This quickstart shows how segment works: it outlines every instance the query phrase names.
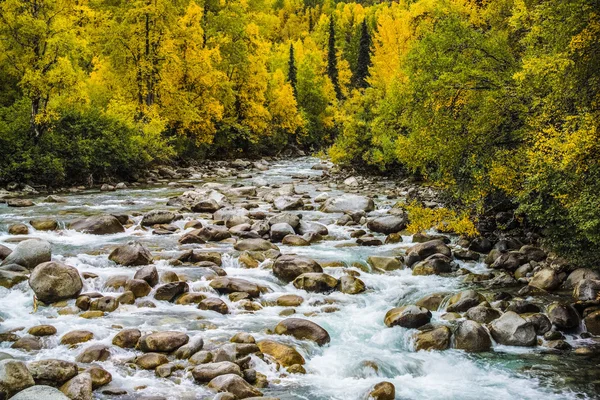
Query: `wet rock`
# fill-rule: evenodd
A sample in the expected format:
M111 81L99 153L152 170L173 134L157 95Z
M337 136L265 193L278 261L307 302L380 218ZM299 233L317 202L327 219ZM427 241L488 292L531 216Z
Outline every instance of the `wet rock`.
M275 208L280 211L297 210L302 208L304 204L301 198L296 198L289 196L279 196L273 200L273 204Z
M59 386L74 377L78 374L78 369L77 364L67 361L55 359L44 359L46 360L34 361L28 363L27 367L33 378L36 385L40 385Z
M449 328L445 326L441 326L441 327L428 331L418 333L416 336L415 346L416 350L444 350L448 348L450 343L451 332Z
M25 235L29 234L29 229L26 224L19 223L15 223L17 224L11 224L8 228L8 233L11 235Z
M210 363L200 365L196 367L192 370L192 375L196 382L202 383L206 383L219 376L229 374L234 374L242 377L242 372L239 366L233 362L225 361L220 362Z
M56 220L49 218L36 218L38 219L34 219L30 220L30 223L33 228L39 231L53 231L58 229L58 223Z
M29 277L27 274L23 273L0 269L0 286L4 287L9 289L17 285L22 282L27 281Z
M552 325L549 319L546 315L539 313L535 313L533 314L529 314L523 316L527 321L532 323L534 327L535 331L537 335L543 335L550 331L552 327Z
M433 293L422 298L415 303L417 306L425 308L431 311L437 311L443 300L447 297L448 293Z
M141 337L141 332L137 329L124 329L116 334L112 341L112 344L122 348L135 348L138 342Z
M209 382L208 387L218 392L227 392L232 394L239 399L244 399L263 395L260 391L249 384L242 378L235 374L225 374L227 375L222 375L215 378Z
M579 315L573 306L565 304L556 303L552 303L548 308L548 316L553 325L560 331L573 329L579 326L580 320Z
M40 325L32 327L27 332L31 335L40 337L53 335L57 333L57 331L55 327L51 325Z
M256 343L256 341L254 337L250 334L245 332L240 332L236 334L230 339L230 342L234 343L243 344L252 344Z
M290 225L286 223L278 223L271 226L270 230L270 234L271 240L279 242L287 235L294 235L295 233L294 229Z
M35 385L21 391L11 398L11 400L71 400L59 390L55 388L50 386L40 385Z
M600 310L589 313L586 317L585 315L584 321L587 332L591 333L591 334L596 336L600 336Z
M189 340L187 344L184 345L177 349L174 355L178 359L183 359L181 360L189 359L193 355L198 352L203 348L204 343L203 339L199 336L194 336Z
M229 310L227 305L224 301L219 298L215 297L211 297L203 300L198 304L198 308L202 310L206 310L213 311L217 312L221 314L228 314Z
M32 200L26 199L8 199L6 202L7 206L10 207L20 208L25 207L31 207L35 205Z
M256 284L241 278L219 277L214 279L210 282L210 286L218 292L222 294L227 294L235 292L243 292L248 294L251 298L255 298L260 296L261 292L261 288Z
M573 292L573 296L575 300L582 301L595 301L600 299L600 279L580 279L576 284Z
M369 256L367 261L372 268L381 271L391 271L395 270L402 269L403 266L401 261L396 257L373 256Z
M433 240L418 244L412 247L407 251L406 264L410 267L417 262L425 259L435 254L440 254L444 255L449 258L453 255L450 249L443 241L439 239Z
M508 311L499 318L492 322L490 326L491 334L495 341L503 345L518 346L536 346L536 334L535 329L532 323L527 321L516 313L511 311Z
M202 243L212 241L221 241L230 238L231 234L227 227L214 225L209 225L200 229L194 230L186 234L180 239L180 243L184 244L184 238L188 237L187 243ZM200 240L194 241L190 241L189 237L193 237Z
M473 290L468 290L461 292L454 295L449 299L447 309L448 312L465 312L471 308L476 306L482 302L485 301L485 297L479 293Z
M374 204L373 200L364 196L349 194L344 194L342 195L327 199L321 208L321 212L332 213L338 213L362 211L367 212L374 210Z
M116 247L110 254L108 258L117 264L125 266L134 266L147 265L152 263L152 255L148 249L139 243L135 242Z
M143 355L136 358L135 363L138 366L143 369L150 370L155 370L158 366L169 363L169 361L166 355L158 353L147 353Z
M5 399L9 398L18 392L27 388L35 384L34 379L24 363L17 360L8 359L0 361L0 398Z
M518 314L532 313L536 313L541 311L539 306L528 301L521 300L511 301L505 311L512 311Z
M38 300L48 304L77 297L82 290L83 284L77 269L58 262L45 262L35 267L30 276L29 281L29 285L34 292Z
M42 343L38 337L21 337L11 345L11 348L16 349L20 349L25 351L29 351L40 350L42 347Z
M85 373L89 374L92 380L92 386L93 390L97 389L108 384L112 381L112 376L109 372L102 368L97 366L92 366L85 371Z
M454 257L460 260L469 261L478 261L480 257L480 254L476 252L470 250L466 250L460 249L453 251L453 253Z
M460 321L454 334L455 340L455 348L469 352L485 352L490 350L492 343L489 334L482 325L475 321L470 320Z
M524 257L521 253L512 251L512 252L500 254L490 266L490 268L497 269L502 269L511 271L515 271L518 267L526 263L526 259Z
M290 346L271 340L261 340L257 344L261 352L269 356L284 367L288 367L297 364L304 365L305 361L301 354L297 350Z
M76 330L67 333L61 337L60 343L64 345L73 345L89 341L94 337L93 333L89 331L83 330Z
M492 250L493 246L493 244L487 238L483 237L475 237L471 242L468 249L479 253L487 253Z
M157 287L154 298L158 300L162 300L172 302L180 295L189 291L189 285L185 282L171 282Z
M294 246L310 246L310 242L302 237L298 235L290 234L291 235L287 235L282 239L282 243L283 245Z
M500 317L502 313L498 310L480 305L468 309L465 315L465 317L469 319L483 324L487 324Z
M452 271L454 265L451 258L441 254L435 254L428 257L424 260L417 263L413 265L413 275L418 276L435 275L439 275L443 273L448 273Z
M205 200L202 200L194 204L193 204L191 208L193 212L204 213L213 213L217 211L221 208L221 205L214 199L209 199Z
M142 336L139 340L137 346L142 352L154 352L169 353L174 351L189 342L189 336L184 333L175 331L164 331Z
M72 400L92 400L92 380L91 376L87 373L81 373L67 382L61 386L60 390Z
M92 300L90 304L90 310L95 311L112 312L117 309L119 304L115 298L109 296L105 296L100 298Z
M280 296L277 300L277 304L278 306L289 307L295 307L301 305L304 301L304 299L300 296L292 294L287 294L289 295L284 295Z
M246 239L239 241L234 245L234 249L241 251L266 251L272 249L279 250L276 246L267 240L255 238Z
M567 289L573 289L582 281L587 279L594 280L600 280L600 273L594 270L587 268L579 268L570 273L563 285Z
M379 233L388 234L396 233L406 229L408 219L407 215L403 214L401 215L389 215L375 218L371 220L367 223L367 226L371 231Z
M155 266L151 265L147 265L139 269L134 275L134 279L140 279L145 281L152 287L157 286L159 279L158 272Z
M12 250L5 246L0 244L0 261L2 261L6 259L12 251Z
M110 352L109 347L99 344L95 344L97 345L92 345L83 350L76 358L75 360L80 363L89 363L97 361L106 361L110 356Z
M547 291L551 291L556 290L560 286L561 282L559 275L554 269L550 268L543 268L534 274L533 278L529 281L529 286L533 287Z
M285 282L291 282L299 276L306 273L318 273L323 272L322 267L315 261L306 257L292 256L280 256L275 262L273 266L273 274L278 278Z
M10 254L2 261L1 265L4 266L12 264L16 264L31 270L35 268L38 265L51 260L51 246L49 242L39 239L30 239L20 242Z
M147 296L151 292L152 288L145 280L137 279L131 279L126 281L125 290L131 292L135 298L139 298Z
M185 293L176 299L175 303L177 304L184 305L194 304L198 304L203 300L207 298L206 294L202 293Z
M154 210L144 214L141 222L141 226L151 226L156 225L169 224L173 222L178 216L174 213L170 211L162 210Z
M192 365L196 365L208 363L212 361L213 359L213 355L211 352L207 351L200 351L196 353L189 359L189 361Z
M366 286L362 280L350 275L343 275L338 281L337 288L340 292L348 294L358 294L363 292L366 290Z
M327 331L317 324L308 320L297 318L287 318L276 325L274 330L276 334L293 336L298 339L302 340L306 339L311 340L322 346L330 342L330 337Z
M116 217L111 215L100 215L96 216L93 216L83 219L76 220L69 225L69 228L80 232L98 235L103 235L121 233L125 231L124 227Z
M380 246L384 243L379 239L369 235L365 235L358 238L357 237L356 243L361 246Z
M418 328L430 322L432 315L430 311L424 308L413 305L408 305L391 309L385 314L384 322L388 327L399 326L406 328Z
M533 261L540 262L546 259L547 255L543 250L537 247L530 245L525 245L520 248L519 252L524 256L527 262Z
M297 277L293 282L294 287L305 290L309 292L327 293L335 290L338 284L338 280L332 276L324 273L318 273L305 273Z
M393 400L396 398L395 393L395 387L392 383L388 382L380 382L375 385L371 390L368 395L369 399L378 400Z

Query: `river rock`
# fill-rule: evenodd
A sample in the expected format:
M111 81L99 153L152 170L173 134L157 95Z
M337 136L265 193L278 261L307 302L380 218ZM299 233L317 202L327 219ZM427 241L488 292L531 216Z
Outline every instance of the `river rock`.
M422 307L419 307L415 305L408 305L391 309L385 314L384 323L389 327L400 326L406 328L418 328L430 322L432 315L430 311Z
M262 396L262 393L257 389L252 386L239 376L235 374L225 374L227 375L222 375L215 378L209 382L208 387L218 392L227 392L233 394L238 399L245 399L253 397Z
M148 226L168 224L172 223L178 216L174 213L170 211L162 210L152 210L144 215L141 222L141 226Z
M288 235L294 235L295 233L294 229L290 225L286 223L278 223L271 226L270 231L270 236L272 241L281 242L284 237Z
M140 350L147 353L152 352L171 353L187 343L189 340L189 336L182 332L172 331L164 331L162 332L158 332L143 336L139 340L137 346Z
M471 308L476 306L482 302L485 301L485 297L479 293L473 290L466 290L452 296L449 300L448 305L446 310L449 312L465 312Z
M580 301L595 301L600 299L600 279L582 279L577 282L574 289L573 294L574 299Z
M12 250L5 246L0 244L0 261L2 261L4 260L11 254ZM1 266L1 262L0 264Z
M50 386L40 385L35 385L21 391L11 398L11 400L71 400L66 395L56 388Z
M395 400L396 396L395 395L395 387L392 383L388 382L380 382L375 385L371 390L368 395L369 399L376 400Z
M38 219L34 219L30 220L30 223L33 228L39 231L53 231L58 229L58 223L56 220L49 218L36 218Z
M33 361L28 363L27 367L33 378L36 385L60 386L61 385L78 374L78 367L76 363L55 359L46 359L38 361Z
M445 326L441 326L441 327L428 331L418 333L416 336L415 346L416 350L444 350L448 348L450 343L451 332L449 328Z
M30 207L35 205L32 200L28 199L8 199L6 202L7 206L10 207L20 208L25 207Z
M475 321L470 320L460 321L454 334L455 340L455 348L469 352L482 352L489 351L492 345L490 337L488 333L482 325Z
M579 315L573 306L570 305L557 303L556 302L548 306L548 316L553 325L560 331L573 329L578 327L580 323L580 319Z
M412 247L407 251L406 264L410 267L417 262L426 259L426 258L435 254L441 254L451 259L452 255L450 248L440 239L435 239L423 243L419 243Z
M217 211L221 208L221 205L214 199L205 199L207 200L203 200L196 202L198 203L193 204L191 208L193 212L204 213L213 213Z
M243 292L248 294L251 298L255 298L260 296L261 292L261 288L256 284L241 278L219 277L214 279L210 282L210 286L214 289L221 294L227 294L237 292Z
M112 376L109 372L102 368L97 366L93 366L84 371L89 374L92 380L92 387L94 390L100 387L104 386L108 384L112 381Z
M273 204L275 208L280 211L284 211L301 209L304 205L304 204L301 198L296 198L289 196L279 196L273 200Z
M231 233L229 231L227 227L223 226L212 225L208 225L200 229L195 230L188 233L181 238L188 236L194 236L206 242L213 241L219 241L227 239L231 237ZM181 239L179 243L183 243ZM203 243L201 242L194 242L197 243Z
M291 282L299 276L305 273L319 273L323 272L322 267L315 261L306 257L294 256L286 256L278 257L273 266L273 274L278 278L285 282Z
M0 362L0 398L5 399L9 398L18 392L35 384L34 380L31 374L28 370L25 364L21 361L10 359L6 359L1 361Z
M536 346L536 334L535 329L532 323L527 321L516 313L512 311L508 311L499 318L492 322L490 326L490 330L493 338L497 342L504 345L517 346Z
M50 325L36 325L38 326L31 327L28 331L29 335L40 337L49 336L53 335L57 333L57 329L54 326Z
M369 256L367 261L372 268L381 271L391 271L395 270L402 269L403 266L401 261L396 257L374 256Z
M442 254L433 254L424 260L417 263L413 265L413 270L412 274L416 276L439 275L443 273L447 273L451 272L454 266L451 258Z
M228 314L229 310L227 305L224 301L219 298L215 297L210 297L203 300L198 304L198 308L202 310L206 310L213 311L217 312L221 314Z
M189 285L185 282L171 282L157 287L154 298L158 300L162 300L172 302L176 300L181 294L189 292Z
M308 320L297 318L287 318L276 325L274 330L276 334L287 335L291 335L298 339L302 340L306 339L311 340L322 346L330 342L330 337L327 331L317 324Z
M27 281L29 277L27 274L18 272L11 271L0 268L0 286L4 287L9 289L17 285L22 282Z
M138 279L143 280L147 282L149 286L153 287L157 285L159 281L159 277L158 272L155 266L151 265L147 265L139 269L134 275L134 279Z
M278 298L277 300L277 304L278 306L287 307L296 307L300 305L304 302L304 298L300 296L292 294L286 294L288 295L283 295Z
M135 362L140 368L148 370L152 370L156 369L159 365L167 364L169 361L166 355L158 353L147 353L136 358Z
M498 310L488 307L482 305L478 305L471 308L466 312L465 317L469 319L483 324L487 324L500 317L502 313Z
M116 310L119 304L117 300L113 297L109 296L103 296L103 297L92 300L90 304L89 310L94 311L112 312Z
M73 345L89 341L94 337L93 333L89 331L83 330L76 330L67 333L61 337L60 343L63 345Z
M234 249L241 251L266 251L272 249L279 250L277 246L266 240L258 238L253 238L249 239L246 239L239 241L234 245Z
M124 227L116 217L111 215L100 215L96 216L93 216L83 219L76 220L69 224L69 228L80 232L98 235L103 235L121 233L125 231Z
M282 240L282 244L284 245L293 246L310 246L310 242L301 236L293 234L290 234L285 236Z
M415 304L420 307L423 307L431 311L437 311L443 300L447 297L448 293L442 292L444 293L434 293L426 296L417 301Z
M592 312L585 316L584 321L587 332L591 333L591 334L596 336L600 336L600 310L597 310Z
M108 258L117 264L125 266L137 266L152 264L152 256L149 250L141 244L136 242L116 247L110 254Z
M364 292L366 289L364 282L360 279L350 275L343 275L338 281L337 290L343 293L350 294L358 294Z
M367 226L371 231L379 233L388 234L396 233L406 229L408 220L407 215L403 214L401 215L390 215L378 217L371 220L367 223Z
M552 324L547 316L543 314L539 313L535 313L534 314L530 314L522 316L528 321L533 324L537 335L543 335L550 331L552 327Z
M261 352L268 355L284 367L288 367L297 364L301 365L305 364L305 360L297 350L290 346L271 340L261 340L257 344Z
M29 229L26 224L20 223L14 223L16 224L11 224L8 228L8 233L11 235L25 235L29 234Z
M78 375L67 382L61 386L60 390L72 400L92 400L92 379L89 374L84 372Z
M110 356L110 352L109 347L101 344L97 344L89 346L85 349L77 356L75 360L80 363L89 363L97 361L106 361Z
M533 278L529 282L529 286L547 291L553 291L557 289L561 285L561 281L558 272L551 268L543 268L534 274Z
M39 239L29 239L21 242L14 249L3 261L1 265L5 266L11 264L16 264L31 270L40 264L51 260L51 246L49 242Z
M151 292L152 288L145 280L137 279L130 279L126 281L125 287L125 291L131 292L135 298L139 298L147 296Z
M338 213L362 211L367 212L374 210L374 203L372 199L363 196L352 194L345 194L327 199L321 208L321 212L332 213Z
M587 268L579 268L570 273L563 285L567 289L573 289L582 281L587 279L594 280L600 280L600 273L594 270Z
M242 373L240 367L236 364L232 362L228 361L222 361L220 362L216 362L203 364L196 367L192 370L192 375L197 383L205 383L210 381L218 376L229 374L235 374L242 377Z
M141 333L139 329L124 329L117 333L113 339L112 344L122 348L135 348L138 342L141 337Z
M325 293L335 290L338 284L338 280L332 276L324 273L304 273L296 278L293 282L293 285L298 289L302 289L308 292L312 292Z
M177 349L174 355L178 359L184 360L188 359L193 355L203 349L204 342L201 336L194 336L189 340L187 344L184 345Z
M30 276L29 280L29 284L38 299L44 303L48 304L77 297L83 288L83 284L77 269L58 262L45 262L35 267Z

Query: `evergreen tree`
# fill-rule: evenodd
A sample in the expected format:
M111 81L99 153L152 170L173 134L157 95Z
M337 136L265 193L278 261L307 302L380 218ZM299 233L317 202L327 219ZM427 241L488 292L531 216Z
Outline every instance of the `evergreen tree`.
M337 58L335 42L335 36L334 21L331 17L329 28L328 55L328 63L327 72L330 79L334 87L337 99L340 100L343 98L341 90L339 83L339 73L337 65Z
M294 43L290 44L289 56L288 69L288 79L292 87L295 99L296 97L297 99L297 69L295 63L294 52L294 48L293 44Z
M371 65L370 53L371 39L367 25L366 20L363 20L361 28L361 33L357 63L356 71L353 77L353 83L355 87L362 88L368 87L367 79L369 75L369 68Z

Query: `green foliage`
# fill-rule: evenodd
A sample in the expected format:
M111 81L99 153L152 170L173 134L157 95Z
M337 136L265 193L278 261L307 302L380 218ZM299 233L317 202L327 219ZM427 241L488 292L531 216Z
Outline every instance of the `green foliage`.
M353 77L354 86L360 88L365 88L369 85L367 80L369 73L369 68L371 65L370 54L371 56L371 37L369 33L366 20L363 20L361 27L361 31L357 61Z

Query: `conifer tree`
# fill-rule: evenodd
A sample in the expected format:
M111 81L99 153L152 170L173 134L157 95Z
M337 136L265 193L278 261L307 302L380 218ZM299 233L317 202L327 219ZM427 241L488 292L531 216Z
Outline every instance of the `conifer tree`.
M297 97L297 69L295 64L294 49L293 43L291 44L290 45L289 55L288 70L288 79L293 90L294 96L296 99Z
M334 21L331 17L329 28L328 55L328 63L327 72L330 79L334 87L337 99L340 100L343 98L341 90L339 83L339 73L337 65L337 58L335 40L335 36Z
M369 86L367 79L369 75L369 68L371 64L371 56L370 52L371 40L366 21L364 19L361 26L361 33L356 70L353 79L354 86L358 88L365 88Z

